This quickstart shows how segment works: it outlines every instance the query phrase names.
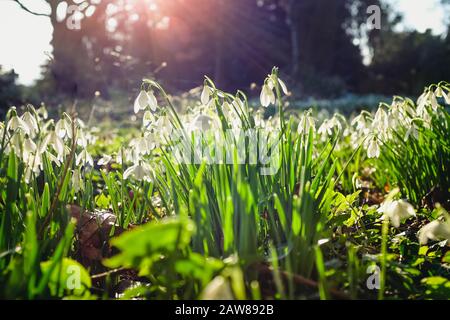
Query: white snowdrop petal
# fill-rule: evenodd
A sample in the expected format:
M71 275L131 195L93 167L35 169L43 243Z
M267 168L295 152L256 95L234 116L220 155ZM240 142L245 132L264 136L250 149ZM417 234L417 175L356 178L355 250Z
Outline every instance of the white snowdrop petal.
M286 84L279 78L278 77L278 81L282 90L285 95L288 95L289 92L288 91Z
M201 93L201 103L204 105L208 105L208 104L210 100L211 90L208 86L204 85L203 89Z
M147 92L148 105L149 105L151 110L154 112L157 110L157 100L153 92L152 91L148 93ZM145 107L141 108L144 109L145 109Z

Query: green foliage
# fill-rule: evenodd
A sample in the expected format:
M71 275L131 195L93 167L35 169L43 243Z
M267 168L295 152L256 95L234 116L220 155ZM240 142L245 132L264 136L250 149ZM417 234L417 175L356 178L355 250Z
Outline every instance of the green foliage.
M444 208L447 204L450 117L440 102L447 103L450 87L445 82L428 87L416 106L411 100L396 97L391 105L382 104L374 115L366 111L351 121L339 114L327 119L309 112L287 114L283 95L287 90L275 67L264 81L260 104L275 105L276 114L264 120L263 112L253 109L242 92L231 94L218 89L209 78L205 79L200 105L178 111L171 98L157 82L145 79L135 112L145 111L141 130L100 133L65 112L58 121L46 119L44 110L29 106L20 117L14 107L9 111L5 122L0 124L0 297L41 299L48 298L93 299L98 295L104 297L162 299L218 299L377 298L434 299L448 295L447 267L449 259L446 249L450 233L450 220ZM368 269L379 266L380 291L372 291L367 287ZM181 141L185 153L192 152L191 161L181 161L176 149ZM254 160L254 143L265 147ZM129 281L124 291L114 289ZM194 137L199 126L201 133L198 140ZM315 119L322 123L316 131ZM402 195L415 205L398 198ZM245 130L259 134L240 134Z

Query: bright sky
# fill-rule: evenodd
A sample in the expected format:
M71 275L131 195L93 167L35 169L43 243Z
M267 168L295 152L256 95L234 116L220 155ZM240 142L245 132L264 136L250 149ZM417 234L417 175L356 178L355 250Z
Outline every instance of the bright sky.
M34 16L22 10L17 4L10 0L0 0L0 65L7 69L14 69L19 75L19 82L25 84L30 84L40 76L40 67L48 58L47 54L52 50L50 44L52 28L48 18L42 17ZM439 0L387 0L394 4L394 8L403 13L405 18L404 27L409 29L414 28L420 31L424 31L428 28L432 28L434 33L439 34L445 32L445 15L439 4ZM44 0L22 0L29 8L39 12L47 12L48 8Z

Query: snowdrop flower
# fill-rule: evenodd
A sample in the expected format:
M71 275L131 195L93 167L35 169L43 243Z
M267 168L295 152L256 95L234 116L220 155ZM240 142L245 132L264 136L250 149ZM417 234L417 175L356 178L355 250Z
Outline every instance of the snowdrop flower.
M439 85L434 92L435 96L438 97L438 98L443 97L443 91L441 87Z
M275 104L276 97L274 91L276 83L277 81L280 86L284 94L287 95L289 94L286 84L279 78L275 76L272 74L267 77L262 88L260 96L260 100L263 107L267 107L271 104Z
M36 144L30 139L28 135L26 135L24 140L23 147L23 157L25 162L27 162L31 155L35 154L35 153L37 149Z
M79 192L80 190L84 190L84 184L82 179L81 174L79 169L77 169L72 171L72 175L71 180L72 188L74 189L75 193Z
M47 151L44 152L44 153L49 160L54 163L55 163L55 165L59 167L61 165L61 161L55 156L51 153Z
M374 117L374 119L372 123L374 129L378 130L381 133L385 133L389 127L389 119L387 114L384 110L384 109L380 107L377 111Z
M440 98L443 97L446 104L450 104L450 96L441 88L443 87L437 87L437 88L434 93L436 96Z
M315 131L315 122L314 118L310 115L311 113L311 111L306 111L301 117L298 126L297 130L298 134L309 133L309 132L311 128Z
M450 91L446 93L447 92L442 91L442 95L444 99L446 104L450 105Z
M77 145L83 147L81 148L86 148L88 144L88 138L86 136L84 131L80 129L79 129L77 133Z
M64 113L61 119L57 122L55 126L55 130L60 137L63 138L66 136L69 138L72 138L72 125L71 121L69 117L66 113Z
M389 111L389 126L394 128L398 126L408 127L412 122L412 120L416 115L415 111L411 107L406 101L401 102L395 102L391 107Z
M318 133L321 135L332 135L332 127L329 122L329 119L325 119L321 125L318 130Z
M33 136L38 132L38 125L37 121L35 117L30 110L33 111L34 108L31 105L27 107L27 111L23 114L21 118L25 123L29 129L30 134Z
M63 157L65 151L64 148L64 143L61 137L53 130L51 130L44 138L42 146L42 149L46 149L48 145L52 146L53 150L57 153L58 157L61 158Z
M211 88L205 84L201 93L201 103L206 106L207 105L208 105L211 99L212 94L213 92L212 88Z
M198 130L203 131L207 131L215 128L218 124L215 119L210 116L203 114L198 114L192 121L189 127L190 130L193 131Z
M378 141L376 137L373 137L369 142L367 149L367 152L368 158L378 158L380 155L380 147Z
M428 113L426 107L427 105L431 105L433 111L436 111L439 107L435 93L430 90L424 92L418 99L417 114L422 117L423 117Z
M83 149L76 157L76 165L79 166L89 165L89 166L93 167L94 163L92 156L88 153L86 149Z
M442 240L446 240L450 241L450 221L444 221L434 220L421 228L418 233L418 236L420 244L426 244L430 240L434 240L438 241Z
M42 167L42 161L39 155L35 155L32 160L28 160L33 162L29 164L25 167L24 175L24 179L26 183L29 183L31 180L33 172L36 176L36 177L40 174Z
M135 151L138 155L141 155L150 154L151 152L155 147L155 143L153 143L149 137L150 136L141 136L130 141L130 145Z
M400 226L401 221L416 215L414 208L411 204L403 200L395 200L393 201L385 201L380 207L377 211L384 214L384 218L385 217L389 218L393 226L397 228Z
M351 122L351 126L355 126L356 124L356 130L362 132L366 133L368 130L369 124L366 118L366 116L365 112L361 112L359 115L354 118Z
M137 180L141 181L141 180L149 182L151 182L153 178L153 173L151 167L147 163L141 162L130 167L124 172L123 179L128 179L129 177L133 177Z
M425 107L425 106L427 102L429 92L427 88L419 97L417 100L417 107L420 108Z
M10 110L11 116L7 124L7 130L9 131L13 131L20 130L28 134L30 133L30 129L24 120L17 116L16 110L13 106Z
M141 90L139 94L134 103L134 112L137 113L141 110L145 110L148 105L152 111L156 111L157 107L157 100L152 91L148 92L143 90Z
M333 130L336 126L340 131L342 129L342 125L339 121L336 116L334 116L330 119L326 119L319 128L318 133L321 135L326 135L330 136L333 135Z
M162 139L165 135L167 137L172 133L173 129L173 126L171 122L170 123L170 118L167 116L162 116L160 117L159 117L155 124L155 129L156 127L160 134L160 136Z
M264 107L268 107L271 104L275 104L276 99L275 94L273 91L273 85L272 87L268 84L267 83L263 85L260 96L261 105Z
M238 97L235 97L232 102L231 105L233 106L229 106L228 111L229 109L232 114L234 110L235 109L239 111L242 110L242 111L245 110L245 105L243 101ZM225 110L225 107L224 108Z
M435 111L439 108L439 104L438 103L437 98L434 92L430 91L429 94L428 98L430 103L433 110L434 111Z
M103 157L102 158L98 160L97 165L99 166L103 166L108 164L112 159L112 157L108 155L103 155Z
M417 140L419 136L419 131L418 131L416 126L413 121L408 129L405 135L405 136L404 140L406 141L411 137L412 137Z
M154 116L149 110L145 111L143 118L143 126L144 128L148 128L151 124L155 122L155 118Z
M11 137L10 144L11 146L15 151L18 155L22 148L22 138L20 134L14 133Z
M43 119L47 119L48 117L48 113L45 107L45 105L41 105L41 107L36 110L36 113Z
M126 148L128 149L121 148L118 152L115 159L115 162L119 164L122 164L126 162L136 162L134 161L136 157L134 157L133 153L134 153L132 149Z

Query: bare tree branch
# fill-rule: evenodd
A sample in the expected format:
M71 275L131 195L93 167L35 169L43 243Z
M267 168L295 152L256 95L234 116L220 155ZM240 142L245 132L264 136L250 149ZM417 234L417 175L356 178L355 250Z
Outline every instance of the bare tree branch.
M16 3L25 11L31 14L38 16L50 17L50 15L48 14L35 12L31 10L18 0L11 0Z

